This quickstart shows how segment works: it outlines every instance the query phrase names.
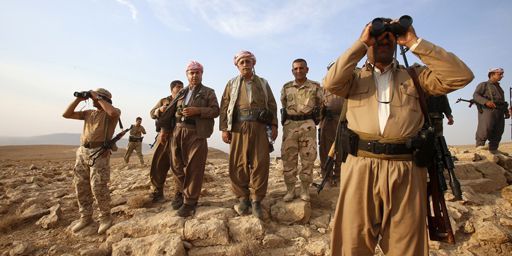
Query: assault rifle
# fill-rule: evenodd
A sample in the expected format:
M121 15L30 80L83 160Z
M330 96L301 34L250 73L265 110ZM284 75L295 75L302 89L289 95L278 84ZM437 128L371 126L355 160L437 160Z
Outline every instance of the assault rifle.
M447 186L443 172L446 168L449 178L449 183L453 194L456 200L462 200L462 194L460 184L454 173L454 165L452 157L446 143L444 136L436 136L434 145L435 147L435 156L434 163L428 167L429 180L427 188L428 202L428 225L430 238L431 240L447 242L451 244L455 244L455 240L452 228L451 227L444 197L444 193L447 189ZM432 204L430 204L430 199L432 200Z
M318 195L323 189L328 180L332 178L334 174L334 165L336 161L340 158L341 162L344 162L348 154L344 152L340 144L340 141L342 130L346 128L347 123L340 119L337 127L335 139L328 153L324 166L322 166L322 173L323 177L320 184L314 183L311 184L317 188Z
M89 166L93 166L97 158L98 158L107 150L112 149L116 142L120 140L128 131L132 129L133 126L130 126L130 128L123 130L115 136L110 140L105 142L101 147L89 155Z
M446 242L451 244L455 244L455 237L451 226L444 196L444 192L446 189L446 182L443 173L445 166L449 169L450 181L454 194L456 198L461 198L460 185L455 177L453 170L453 163L445 141L443 136L439 136L434 139L433 158L431 164L427 167L429 179L427 185L427 207L428 211L427 222L430 240ZM414 83L414 85L419 94L420 104L426 123L431 127L431 121L428 115L424 91L420 88L418 77L414 69L409 67L405 53L407 51L404 46L400 46L401 54L404 59L404 63ZM456 102L465 101L472 103L467 100L460 99ZM444 184L444 189L441 185Z
M496 106L496 108L494 109L501 110L502 110L505 116L508 116L508 106L509 106L508 102L504 101L493 101L493 102ZM472 99L470 100L460 98L455 102L457 103L461 102L461 101L470 103L468 107L472 107L472 105L476 105L478 109L479 113L482 113L485 106L481 104L478 103Z

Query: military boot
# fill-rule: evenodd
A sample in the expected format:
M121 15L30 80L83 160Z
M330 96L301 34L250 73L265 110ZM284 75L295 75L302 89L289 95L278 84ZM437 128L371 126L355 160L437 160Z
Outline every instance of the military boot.
M243 215L247 214L250 206L251 206L251 204L250 200L245 198L241 198L239 204L235 205L234 208L238 215L242 216Z
M171 201L171 205L174 210L177 210L181 208L183 204L183 194L179 192L177 193L176 193Z
M151 196L153 204L154 203L161 203L165 201L164 194L163 196L163 191L158 190L153 192L152 192Z
M301 187L300 185L301 190L300 197L303 201L309 202L310 200L310 196L309 192L310 182L301 181Z
M104 234L112 225L112 220L110 216L108 217L106 217L101 220L100 221L99 223L98 234Z
M253 201L252 204L252 215L260 219L263 219L264 215L263 214L263 209L262 209L260 201Z
M295 197L295 183L286 183L287 191L284 197L283 196L283 201L288 202L292 201Z
M88 225L92 223L92 218L90 217L81 217L78 223L73 226L72 229L73 232L77 232L88 226Z
M187 217L192 216L195 212L196 208L196 204L189 204L185 203L178 209L177 214L178 216L183 217Z

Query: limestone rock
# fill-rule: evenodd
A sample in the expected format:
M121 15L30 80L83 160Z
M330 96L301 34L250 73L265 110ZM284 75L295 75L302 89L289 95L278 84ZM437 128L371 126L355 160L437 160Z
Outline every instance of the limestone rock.
M496 244L503 244L510 241L510 240L506 232L505 232L492 222L485 222L480 224L478 228L476 230L475 235L477 239L484 242L488 242Z
M214 219L202 220L194 219L190 219L185 222L183 234L184 234L184 239L191 242L195 246L227 245L229 242L229 237L228 230L226 224L224 220Z
M471 180L475 179L484 178L483 177L482 173L478 172L474 164L466 162L462 162L464 163L455 163L455 167L454 171L456 176L459 180Z
M244 241L259 240L263 238L265 231L261 220L253 216L245 216L233 218L228 220L228 224L229 232L233 241L240 242Z
M512 204L512 185L510 185L506 187L501 190L501 196L506 200Z
M190 256L224 256L229 255L226 253L231 250L231 246L210 246L206 247L195 247L189 250L187 255ZM231 255L238 255L236 254L228 254Z
M322 215L311 219L310 223L318 228L324 228L324 229L328 228L330 220L330 214L324 214Z
M144 212L136 215L132 218L126 221L120 222L114 225L107 231L108 237L107 241L114 243L120 241L122 238L127 237L137 238L155 234L175 232L181 233L178 231L184 228L184 219L175 215L175 213L171 213L168 211L163 211L157 214L148 212Z
M276 248L281 247L286 244L286 240L283 238L277 235L273 234L269 234L265 236L262 241L262 244L264 248Z
M328 237L320 237L320 238L309 241L305 247L305 250L311 255L318 256L322 256L326 254L326 250L330 247Z
M227 220L237 216L236 212L231 208L227 208L213 207L205 206L207 207L197 207L197 210L194 216L195 219L207 219L214 218L228 221Z
M31 244L27 242L23 241L15 241L12 243L12 247L9 251L9 254L7 254L11 256L24 255L29 255L30 253L33 249Z
M271 207L271 215L273 219L281 223L288 224L297 223L301 223L303 224L308 222L310 218L311 214L311 208L310 203L298 199L288 203L281 201L278 202Z
M57 225L58 221L61 217L62 212L61 210L61 206L62 205L59 204L55 205L49 209L50 213L48 215L44 216L37 221L36 224L46 229L50 228L54 228Z
M139 238L125 238L118 242L113 244L112 252L112 256L144 255L158 255L179 256L183 256L187 255L185 249L181 240L180 236L175 234L157 234Z

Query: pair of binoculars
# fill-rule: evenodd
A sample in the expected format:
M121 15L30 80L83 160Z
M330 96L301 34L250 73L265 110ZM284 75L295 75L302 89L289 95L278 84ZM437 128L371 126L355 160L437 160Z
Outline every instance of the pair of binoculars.
M405 34L411 25L412 25L413 21L412 16L404 15L399 18L398 22L390 23L388 19L380 18L376 18L372 20L372 27L370 33L371 36L376 37L386 32L390 32L395 35L399 36Z
M80 92L75 92L72 94L76 97L84 98L86 99L91 98L91 94L90 91L82 91Z

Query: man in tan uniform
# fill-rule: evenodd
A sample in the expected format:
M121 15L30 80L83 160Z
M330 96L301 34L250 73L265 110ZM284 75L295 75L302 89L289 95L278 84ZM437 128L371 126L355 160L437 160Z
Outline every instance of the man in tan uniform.
M168 171L170 168L171 161L170 156L170 144L172 136L172 132L170 132L165 144L158 143L154 152L151 164L150 173L150 178L152 185L153 192L151 194L153 202L162 202L164 199L164 186L167 176ZM158 122L160 115L166 111L172 100L176 97L178 93L183 87L183 83L179 80L173 80L170 84L171 95L161 99L157 103L151 110L150 113L151 118L156 120L156 131L160 133L160 126ZM172 195L174 195L178 192L175 182L173 178L171 187L173 191Z
M137 117L136 120L136 124L131 126L128 145L124 158L125 163L127 164L129 163L129 159L134 150L135 150L138 157L141 165L144 165L144 163L142 151L142 142L143 138L142 134L146 134L145 128L141 125L142 119L141 117Z
M331 247L333 255L374 255L374 250L381 235L380 245L385 255L428 256L428 244L426 224L427 209L426 200L427 170L416 165L412 160L412 149L404 145L407 140L417 135L425 122L418 99L418 93L409 74L403 66L398 66L393 57L397 44L407 46L426 66L414 65L421 88L428 94L435 95L445 94L465 86L474 78L472 72L459 58L424 39L418 38L411 25L400 37L386 30L378 36L371 36L372 25L368 24L357 41L339 58L328 72L324 80L326 89L348 100L347 114L348 128L358 136L358 141L354 136L349 143L350 152L341 171L340 193L334 219ZM368 54L367 64L361 69L356 68L357 63ZM385 18L385 23L396 22Z
M314 162L317 156L316 125L320 119L320 109L322 102L322 90L318 82L307 79L307 74L309 70L306 60L302 59L297 59L292 62L292 70L295 80L287 82L283 87L281 91L281 100L283 108L282 122L283 126L283 141L281 150L284 178L287 190L283 200L287 202L292 201L295 196L295 184L297 180L297 174L299 174L300 186L301 189L300 198L304 201L310 202L309 188L311 184ZM298 162L300 154L301 166L300 172L298 169Z
M92 223L93 205L93 199L95 200L100 212L99 216L100 222L98 233L103 234L112 224L110 209L110 203L111 199L108 184L110 177L110 159L111 151L107 150L95 159L91 159L91 154L101 149L105 142L111 140L116 126L120 117L121 111L113 106L109 102L112 96L106 89L101 88L89 91L89 95L82 97L77 97L68 107L62 117L69 119L84 120L84 126L80 141L81 145L78 149L76 155L76 161L74 169L74 182L79 208L80 218L79 222L72 227L73 232L77 232ZM97 110L74 111L78 104L90 97L93 101L93 105Z
M203 179L208 151L207 138L209 138L213 132L214 120L219 114L219 105L214 90L202 84L203 66L196 61L192 61L186 68L186 73L189 84L177 97L177 106L175 114L176 126L173 132L171 144L171 167L176 179L178 191L171 202L173 209L178 209L177 214L182 217L187 217L193 215L200 195ZM162 120L161 138L167 138L167 133L171 130L167 121Z
M277 136L277 108L275 100L268 82L254 73L254 66L257 62L255 57L250 51L242 51L234 57L234 63L241 74L228 81L221 102L220 128L224 142L230 144L229 163L229 171L233 191L239 200L239 204L235 205L235 209L239 215L247 214L252 201L252 214L259 218L263 218L263 211L260 204L267 192L270 159L269 152L269 143L266 131L271 128L271 136L273 141Z

